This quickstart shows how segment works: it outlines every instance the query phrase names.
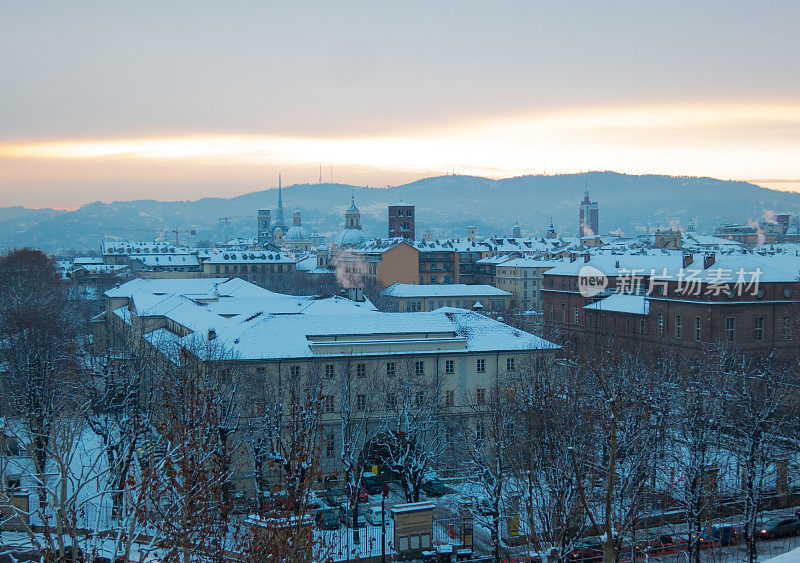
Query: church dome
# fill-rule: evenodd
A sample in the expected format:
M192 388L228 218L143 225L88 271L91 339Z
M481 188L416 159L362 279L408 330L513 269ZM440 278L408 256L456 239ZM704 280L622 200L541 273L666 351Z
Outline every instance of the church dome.
M283 237L285 241L304 241L309 240L309 234L308 230L304 227L300 225L294 225L289 228Z
M346 228L337 236L336 243L339 247L347 245L357 245L372 240L372 238L366 232L359 228Z

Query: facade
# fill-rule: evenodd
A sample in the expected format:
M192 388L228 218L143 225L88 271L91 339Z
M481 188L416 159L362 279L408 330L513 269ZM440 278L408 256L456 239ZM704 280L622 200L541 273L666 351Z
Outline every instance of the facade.
M527 311L531 310L542 311L543 303L541 290L543 285L543 273L558 265L559 261L550 261L525 258L512 258L495 266L495 286L512 294L511 307Z
M579 225L578 236L581 237L599 235L599 214L598 203L590 201L589 192L586 190L584 199L579 206Z
M258 246L264 247L272 242L271 217L270 209L262 209L258 211L257 224L258 224L257 235Z
M396 204L388 206L388 238L401 238L414 241L416 237L415 222L415 207L402 201Z
M397 407L401 394L443 409L449 424L464 424L467 419L469 397L486 392L495 377L521 375L528 369L545 369L552 364L557 345L470 311L459 309L413 313L381 313L368 302L354 302L344 298L323 299L275 294L235 278L184 280L135 280L106 292L106 310L95 319L95 345L105 346L110 353L119 340L136 343L141 349L156 351L167 363L193 360L208 374L222 366L227 382L235 379L254 416L241 422L242 433L259 429L259 409L291 404L290 398L312 386L322 404L323 470L327 475L341 473L342 414L344 409L377 428L382 419L381 414ZM243 451L235 462L233 482L238 494L253 495L253 460ZM451 439L456 433L442 426L441 439ZM213 348L225 354L199 353Z
M381 294L388 301L387 310L394 312L408 312L431 311L445 307L450 307L493 312L501 312L509 309L512 295L508 292L489 285L469 285L459 284L437 285L418 285L397 283L385 289Z
M295 273L297 260L281 252L249 251L231 251L219 253L204 261L202 268L203 277L235 276L246 280L262 282L267 280L272 276L283 276Z
M595 256L563 264L544 273L543 301L546 332L566 344L578 346L611 340L689 355L698 353L706 345L721 343L734 344L753 354L790 353L796 348L800 289L797 273L800 269L800 257L788 255L763 256L750 254L719 256L712 254L694 256L677 254L660 256Z
M332 262L338 279L342 280L345 286L354 287L363 287L365 283L378 284L384 287L397 283L413 284L417 282L417 273L419 266L420 253L417 248L404 239L397 238L386 240L371 240L336 250Z

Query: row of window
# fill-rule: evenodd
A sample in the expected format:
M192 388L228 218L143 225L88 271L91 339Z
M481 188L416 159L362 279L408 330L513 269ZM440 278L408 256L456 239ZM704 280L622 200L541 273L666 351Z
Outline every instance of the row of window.
M397 375L397 362L388 360L385 364L385 374L391 377ZM414 374L420 376L425 375L425 362L421 360L414 361ZM336 368L335 364L325 364L324 369L324 374L326 378L334 378L336 374ZM355 372L357 377L361 378L366 377L366 364L362 363L357 363ZM301 369L299 365L291 365L289 368L290 377L295 378L300 377L301 373ZM445 374L453 374L455 371L455 364L454 360L445 360ZM485 373L486 364L484 359L480 358L476 360L476 371L479 373ZM515 358L506 358L506 371L512 371L515 369ZM256 373L260 376L266 376L266 368L258 367ZM539 365L539 361L544 359L537 357L537 366Z
M736 317L726 317L724 323L724 332L725 340L733 343L736 339ZM753 338L754 341L764 341L764 317L754 317ZM674 315L673 333L674 339L683 339L683 322L681 313ZM701 341L703 336L702 325L702 317L695 316L693 326L693 336L695 341ZM659 336L663 335L665 331L665 321L663 313L659 313L657 317L657 331ZM783 319L784 338L790 338L791 322L788 317Z
M263 274L268 273L283 273L284 269L284 264L234 264L230 265L226 264L224 265L214 265L214 273L218 274L223 273L259 273ZM288 265L287 267L287 273L289 270Z

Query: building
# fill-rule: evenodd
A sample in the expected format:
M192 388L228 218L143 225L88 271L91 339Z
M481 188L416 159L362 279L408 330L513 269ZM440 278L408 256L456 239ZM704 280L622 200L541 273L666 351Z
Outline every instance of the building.
M257 220L258 222L257 237L258 245L263 248L264 247L272 242L271 217L270 210L266 209L262 209L258 211L258 216Z
M394 312L407 312L430 311L444 307L451 307L482 311L499 312L509 310L512 294L489 285L467 285L461 284L427 285L402 284L398 283L385 289L381 294L387 301L387 310Z
M559 265L544 273L543 297L546 333L571 347L613 341L689 355L698 353L704 346L721 343L734 344L753 354L789 353L796 349L797 322L800 288L797 273L800 269L800 256L740 254L719 256L713 253L700 255L674 253L659 255L592 256Z
M368 301L356 302L341 297L319 298L275 294L236 278L183 280L134 280L106 292L106 310L94 319L94 344L116 353L121 342L136 344L124 354L114 354L123 364L137 350L158 352L162 362L199 364L198 373L223 373L227 386L235 382L239 391L249 398L246 413L255 413L241 421L240 433L257 432L262 420L259 408L288 408L292 397L313 387L322 404L323 470L327 476L341 472L342 417L346 408L350 416L362 417L372 430L380 427L382 415L395 409L403 392L446 411L448 421L432 439L453 440L455 427L468 421L470 397L486 393L497 377L530 377L530 370L545 370L552 364L558 346L469 310L447 308L432 312L400 313L377 312ZM232 469L236 494L254 495L254 462L250 453L238 450ZM210 355L200 351L212 349L220 352ZM411 387L401 387L400 382L410 382ZM364 440L357 447L368 450Z
M354 203L354 194L351 198L351 205L347 210L345 214L345 222L343 231L340 232L334 242L339 247L343 247L362 244L373 239L361 228L361 221L360 212Z
M388 238L402 238L413 241L415 240L415 207L402 201L396 204L388 206Z
M532 310L541 312L543 305L541 290L543 283L543 273L558 265L561 261L547 260L540 260L529 258L512 258L495 265L494 284L497 288L512 293L511 307L527 311Z
M413 284L417 282L420 254L419 250L407 240L398 238L384 240L375 239L337 249L331 261L337 276L344 287L363 287L367 284L377 284L384 287L397 283Z
M579 206L579 225L578 236L581 237L599 235L599 216L598 203L590 201L588 191L586 191L584 199Z
M301 214L299 208L293 215L293 224L282 237L283 242L283 246L288 248L292 252L307 252L317 247L313 245L312 237L307 229L302 225Z
M272 276L284 276L292 274L296 271L297 259L289 256L283 252L249 251L231 251L217 253L203 262L202 273L204 277L235 276L252 282L266 283Z

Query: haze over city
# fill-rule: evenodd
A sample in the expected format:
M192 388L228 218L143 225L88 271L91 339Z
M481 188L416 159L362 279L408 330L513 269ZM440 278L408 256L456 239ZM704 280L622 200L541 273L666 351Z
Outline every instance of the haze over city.
M518 175L602 170L740 179L783 190L800 190L800 74L798 66L800 5L792 3L710 2L545 4L520 2L273 4L132 3L120 6L57 2L7 3L0 21L0 64L6 85L0 94L0 206L74 208L88 202L152 198L166 200L235 195L274 185L280 172L286 184L324 181L384 187L449 172L498 178Z

